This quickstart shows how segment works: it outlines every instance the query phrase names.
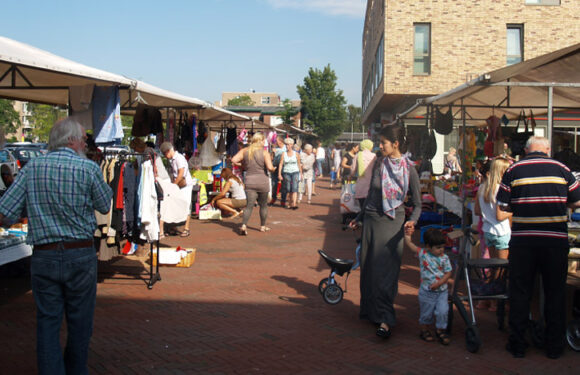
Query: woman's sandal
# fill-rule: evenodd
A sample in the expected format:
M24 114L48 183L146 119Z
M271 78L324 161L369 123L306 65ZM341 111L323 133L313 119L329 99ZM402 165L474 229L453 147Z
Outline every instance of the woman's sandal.
M184 231L180 233L180 237L189 237L190 233L190 231L191 230L188 229L184 230Z
M262 226L260 229L261 232L267 232L271 230L272 229L266 226Z
M420 338L425 341L428 342L432 342L435 340L432 334L429 330L422 330L420 333Z
M245 236L249 235L248 234L247 229L245 225L242 225L239 230L239 234Z
M386 328L381 325L382 326L379 326L376 332L376 335L381 338L384 339L388 339L391 335L391 331L390 327L388 327Z
M450 341L450 338L448 334L443 330L437 330L436 333L436 335L439 341L442 345L449 345Z

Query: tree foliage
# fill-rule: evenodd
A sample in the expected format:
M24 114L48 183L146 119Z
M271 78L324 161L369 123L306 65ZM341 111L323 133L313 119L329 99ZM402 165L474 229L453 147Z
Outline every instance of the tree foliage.
M364 132L364 129L362 125L362 108L354 105L347 105L347 119L344 130L346 132Z
M5 135L16 132L17 129L21 124L20 118L18 112L14 109L14 105L13 101L8 100L4 99L0 99L0 126L1 130Z
M244 94L236 97L232 99L228 100L228 106L255 106L255 102L253 101L249 95Z
M345 108L346 102L342 90L338 90L336 87L337 76L331 68L329 63L323 70L312 68L309 69L308 76L304 78L304 84L296 86L300 97L304 114L304 120L306 124L312 126L313 130L325 144L332 142L339 135L343 132L346 118L346 112Z
M34 128L33 132L40 142L48 142L49 134L50 130L55 122L67 116L67 111L51 105L32 103L28 103L28 109L31 115L29 119L30 125Z
M288 99L284 99L283 104L284 110L277 113L280 117L282 120L284 124L295 126L293 117L298 113L298 110L292 106L290 99L286 98Z

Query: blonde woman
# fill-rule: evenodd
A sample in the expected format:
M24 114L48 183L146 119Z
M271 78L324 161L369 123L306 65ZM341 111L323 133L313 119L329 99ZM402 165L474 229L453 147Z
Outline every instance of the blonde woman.
M264 137L262 133L258 132L252 136L250 145L237 153L232 159L233 164L242 164L246 172L245 183L245 188L247 204L243 214L243 222L239 230L239 235L247 235L247 224L252 213L256 200L260 207L260 212L261 232L266 232L270 230L266 225L268 208L267 203L270 186L268 175L268 171L272 172L275 170L270 155L264 148Z
M287 207L294 210L298 209L297 203L298 193L298 186L299 182L302 178L302 167L300 157L293 149L294 141L292 138L285 138L286 152L282 156L278 170L278 178L286 186L285 191L289 196L289 201ZM282 201L285 202L286 197L282 195Z
M490 253L490 257L498 257L501 259L508 259L509 249L509 243L511 235L511 230L509 220L511 212L502 211L502 217L497 217L497 204L496 197L503 175L511 163L507 158L499 157L492 161L490 169L486 174L486 178L483 184L479 188L475 205L475 213L481 216L483 221L482 229L485 241ZM496 306L496 301L494 300L491 305L490 310L495 312ZM485 303L482 303L477 306L481 308L485 307Z
M448 154L446 157L444 168L444 173L447 174L451 175L463 173L457 156L457 151L454 147L450 147L449 150Z

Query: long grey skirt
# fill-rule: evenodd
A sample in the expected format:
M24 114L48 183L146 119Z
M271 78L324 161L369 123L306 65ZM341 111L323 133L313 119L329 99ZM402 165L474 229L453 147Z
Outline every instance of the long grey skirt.
M364 214L362 233L361 252L361 265L360 288L361 295L360 310L360 318L368 320L376 324L385 323L390 327L395 326L396 322L394 306L394 302L398 289L398 283L403 247L403 226L405 218L404 208L402 206L396 209L395 220L376 212L368 211Z

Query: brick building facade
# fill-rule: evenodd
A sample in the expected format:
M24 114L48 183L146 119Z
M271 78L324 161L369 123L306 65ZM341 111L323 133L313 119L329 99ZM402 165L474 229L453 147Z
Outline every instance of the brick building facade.
M528 59L580 42L580 0L484 0L470 1L436 0L393 1L387 0L368 0L363 36L362 103L364 124L391 122L394 115L410 107L418 98L442 93L466 82L485 72L503 67L508 64Z

